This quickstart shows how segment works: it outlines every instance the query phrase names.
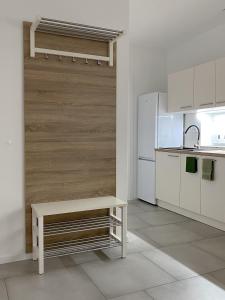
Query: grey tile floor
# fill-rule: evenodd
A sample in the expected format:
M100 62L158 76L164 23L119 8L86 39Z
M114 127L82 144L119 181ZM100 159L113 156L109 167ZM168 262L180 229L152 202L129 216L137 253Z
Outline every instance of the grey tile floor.
M136 200L128 203L128 254L126 259L120 259L120 249L116 248L94 253L88 253L46 260L46 273L40 277L37 273L37 264L30 260L0 265L0 300L104 300L108 299L121 300L177 300L220 300L225 299L225 232L216 229L160 208Z

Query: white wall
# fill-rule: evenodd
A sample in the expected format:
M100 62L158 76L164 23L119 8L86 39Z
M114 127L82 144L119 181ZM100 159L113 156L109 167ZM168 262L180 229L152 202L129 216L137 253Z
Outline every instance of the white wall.
M2 42L0 48L0 79L1 85L0 98L0 177L1 181L0 196L1 207L0 212L0 262L22 259L25 255L25 233L24 202L24 157L23 140L24 136L23 121L23 76L22 21L32 21L36 15L50 17L65 20L112 28L128 30L129 20L129 1L112 0L67 0L54 2L50 0L25 0L17 1L9 0L2 3L0 11L0 34ZM128 195L128 172L129 150L127 143L129 139L128 121L129 73L129 53L128 34L120 39L118 47L118 56L117 115L117 195L123 199L127 199Z
M130 170L130 182L132 183L130 187L130 195L129 199L134 199L137 197L136 193L137 171L137 100L139 95L141 94L158 91L166 91L166 58L164 50L157 49L131 44L130 47L130 64L131 98L130 112L131 120L130 118L131 126L131 134L130 147L131 151Z
M181 70L190 67L194 65L203 63L221 57L225 56L225 25L221 25L209 31L199 35L192 39L174 48L170 48L167 52L167 72L169 73Z

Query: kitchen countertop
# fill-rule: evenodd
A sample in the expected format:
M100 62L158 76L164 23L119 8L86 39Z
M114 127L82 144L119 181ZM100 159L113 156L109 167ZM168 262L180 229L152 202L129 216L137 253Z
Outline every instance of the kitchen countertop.
M159 148L154 150L158 152L163 152L176 153L181 154L196 155L206 156L221 157L225 157L225 150L217 149L209 149L211 150L203 149L198 149L194 150L194 151L189 149L173 148Z

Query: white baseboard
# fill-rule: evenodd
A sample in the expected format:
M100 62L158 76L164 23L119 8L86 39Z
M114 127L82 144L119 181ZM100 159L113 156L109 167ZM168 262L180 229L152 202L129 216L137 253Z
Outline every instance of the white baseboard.
M18 261L27 260L32 258L32 254L28 253L30 254L25 254L14 256L12 256L0 257L0 264L2 264L14 262Z
M159 207L161 207L174 212L185 216L195 220L203 223L221 230L225 231L225 223L218 221L215 220L207 217L184 209L173 205L168 203L161 200L158 200L157 202Z

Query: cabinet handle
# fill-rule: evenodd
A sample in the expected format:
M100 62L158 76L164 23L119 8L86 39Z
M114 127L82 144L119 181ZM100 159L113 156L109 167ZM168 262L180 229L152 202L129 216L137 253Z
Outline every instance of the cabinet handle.
M214 104L212 103L214 102L210 102L208 103L200 104L200 106L206 106Z
M191 108L193 107L190 105L186 106L181 106L180 109L184 109Z
M168 154L169 157L176 157L174 158L178 157L177 158L180 156L176 155L172 155Z

